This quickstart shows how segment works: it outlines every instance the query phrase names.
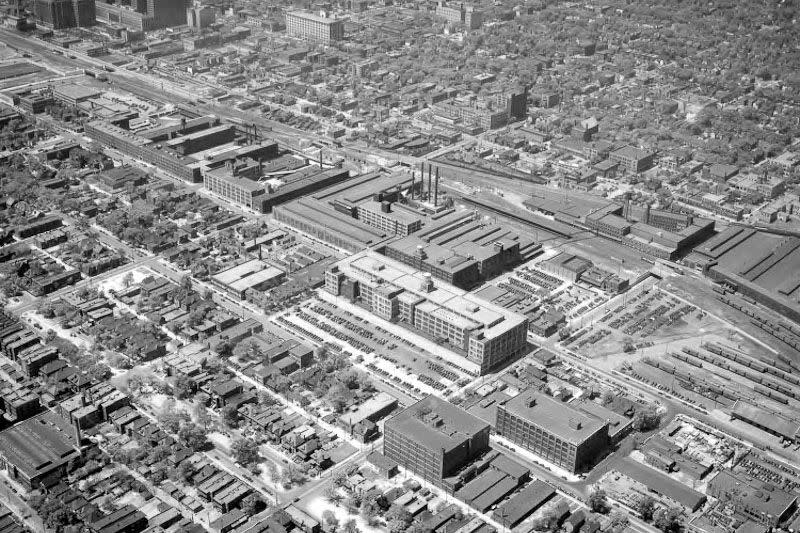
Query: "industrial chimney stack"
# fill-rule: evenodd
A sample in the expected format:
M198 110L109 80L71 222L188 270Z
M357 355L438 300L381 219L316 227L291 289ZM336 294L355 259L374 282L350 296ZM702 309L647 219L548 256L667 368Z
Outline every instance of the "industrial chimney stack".
M439 181L439 168L437 165L436 172L435 180L434 197L434 207L438 206Z

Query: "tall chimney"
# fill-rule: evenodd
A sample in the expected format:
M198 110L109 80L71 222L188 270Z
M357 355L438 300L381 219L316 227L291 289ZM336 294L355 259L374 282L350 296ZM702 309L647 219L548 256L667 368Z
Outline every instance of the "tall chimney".
M79 419L75 419L73 424L75 440L76 440L76 446L80 448L82 441L82 436L81 432L80 421Z
M411 174L411 179L410 198L412 199L414 198L415 178L415 171L412 167Z
M434 207L438 206L438 200L439 178L439 168L437 165L436 172L435 180L434 195Z
M420 186L420 193L418 196L418 198L422 199L423 197L425 185L425 165L424 161L420 163L421 167Z
M431 180L432 178L432 166L430 163L428 166L428 175L427 188L428 194L427 198L429 202L431 198L432 188Z

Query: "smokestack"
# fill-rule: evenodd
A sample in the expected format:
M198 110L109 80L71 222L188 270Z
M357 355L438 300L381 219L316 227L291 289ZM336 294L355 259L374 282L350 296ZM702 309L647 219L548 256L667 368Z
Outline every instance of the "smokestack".
M422 162L420 163L421 167L420 186L420 193L418 197L418 198L422 199L423 198L425 183L425 164L426 163Z
M428 194L427 198L429 202L431 198L432 189L432 185L431 183L432 177L432 166L430 163L428 166L428 175L427 190Z
M436 172L435 180L434 197L434 207L438 206L438 200L439 178L439 168L437 165Z
M319 164L321 170L323 167L323 152L322 148L320 148L319 155Z
M73 424L74 430L74 434L76 442L76 446L80 448L82 441L82 437L80 425L80 421L79 419L75 419Z
M411 181L410 198L412 199L414 198L415 178L415 171L413 168L411 171Z

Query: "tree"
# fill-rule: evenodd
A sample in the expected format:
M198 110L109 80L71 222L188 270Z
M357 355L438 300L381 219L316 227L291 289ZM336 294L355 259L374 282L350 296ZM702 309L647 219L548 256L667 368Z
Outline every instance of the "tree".
M179 430L177 434L179 439L189 448L194 451L202 451L206 450L210 447L210 443L207 437L206 430L192 423L185 423Z
M325 510L322 515L323 521L331 530L336 530L339 524L339 520L338 519L333 512L329 510Z
M549 531L554 532L558 530L560 526L559 521L561 514L559 511L558 505L552 505L544 510L541 517L534 521L533 525L533 529L537 531Z
M639 499L635 505L634 510L639 513L643 520L647 521L652 520L655 509L655 501L653 497L646 495Z
M133 283L134 282L134 278L132 272L129 271L123 276L122 283L125 288L129 288Z
M621 510L616 510L610 514L610 518L612 526L616 528L620 528L625 526L628 524L629 520L627 513Z
M348 519L343 525L343 531L346 533L358 533L359 530L355 519Z
M241 507L242 511L249 516L253 516L258 513L266 507L266 505L260 497L254 493L251 493L242 500Z
M390 533L401 533L405 532L411 523L413 518L408 510L399 506L393 505L387 512L385 516L388 528Z
M331 504L338 507L342 501L343 497L336 488L331 484L327 485L323 491L323 495L326 501Z
M187 376L183 374L180 374L175 377L172 388L174 396L179 400L185 399L192 395L194 391L194 382Z
M233 428L237 428L239 425L239 416L237 408L233 405L230 405L223 408L222 413L222 417L223 421L228 427Z
M642 432L650 431L659 427L661 421L661 417L655 405L651 405L643 409L638 410L634 416L632 426L634 430Z
M666 533L676 533L680 531L682 527L682 510L677 507L672 507L668 509L660 508L653 513L653 524Z
M608 510L608 502L606 497L606 493L603 489L598 489L591 492L589 496L588 503L591 510L598 513L606 513Z
M241 464L249 467L257 464L261 462L261 457L258 450L258 443L252 439L243 438L234 441L231 446L231 452L235 460Z

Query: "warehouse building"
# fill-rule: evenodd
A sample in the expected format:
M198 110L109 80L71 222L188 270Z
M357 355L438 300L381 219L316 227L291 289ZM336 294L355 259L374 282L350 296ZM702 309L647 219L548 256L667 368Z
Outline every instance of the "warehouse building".
M230 294L244 301L249 290L264 291L281 283L285 278L285 272L258 259L253 259L219 272L211 277L211 283Z
M489 449L490 425L458 407L435 396L429 396L400 412L385 422L384 455L434 485L441 486L443 478L452 475Z
M687 263L694 265L714 281L725 282L737 289L739 293L751 298L796 322L800 322L800 261L800 238L793 236L782 236L740 226L731 226L695 249L687 259Z
M326 44L334 41L338 41L344 39L344 20L329 16L324 12L318 14L302 11L286 12L286 33L290 36Z
M298 200L278 206L274 210L275 219L291 226L311 236L350 252L358 252L368 247L378 245L385 242L394 235L370 226L347 215L333 209L328 204L312 198Z
M41 484L54 484L66 474L67 463L81 455L76 442L76 430L67 422L52 411L45 412L18 424L0 433L0 467L4 468L10 477L30 490L38 489Z
M548 461L573 473L587 471L609 447L609 423L536 391L527 390L497 408L496 432Z
M358 300L377 316L386 320L397 320L457 352L465 355L468 360L478 366L482 375L501 366L523 352L527 345L526 338L528 319L451 285L433 280L430 275L369 250L354 255L339 262L326 272L325 289L332 294Z

